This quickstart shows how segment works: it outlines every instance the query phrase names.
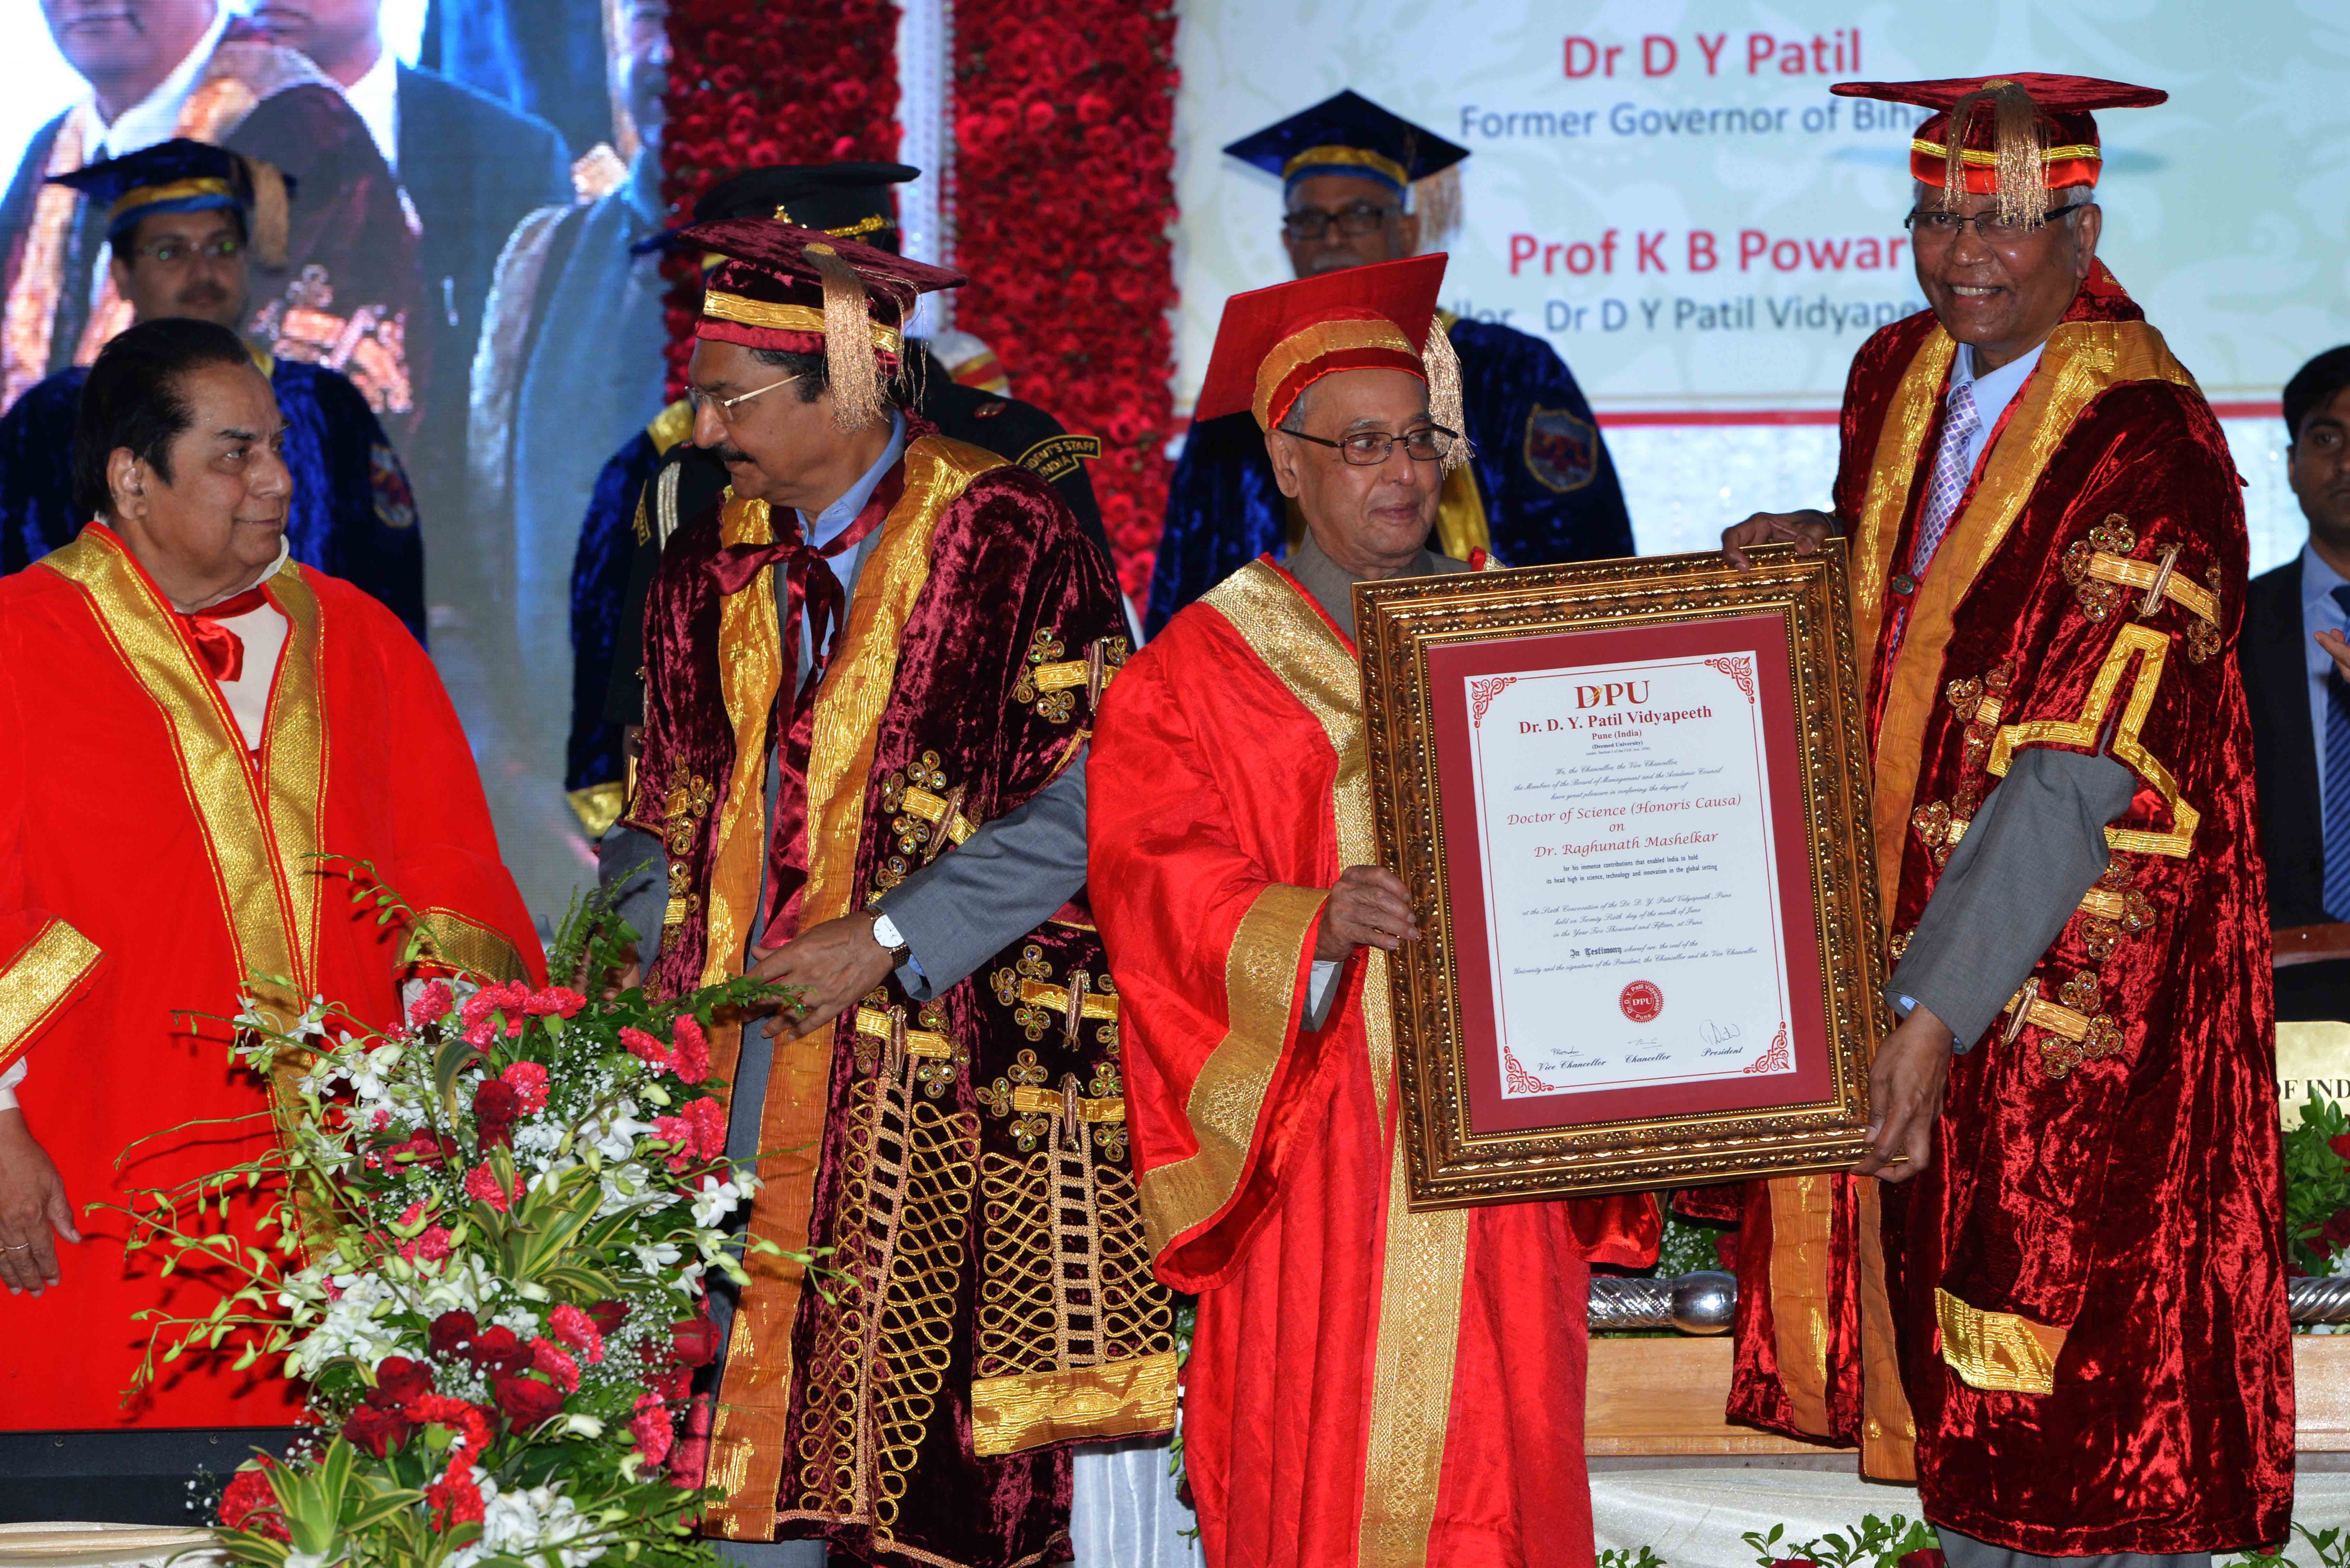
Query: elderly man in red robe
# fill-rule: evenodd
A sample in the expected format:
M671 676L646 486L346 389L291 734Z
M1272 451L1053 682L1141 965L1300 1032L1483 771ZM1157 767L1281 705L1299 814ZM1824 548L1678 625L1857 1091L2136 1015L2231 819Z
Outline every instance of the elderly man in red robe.
M1128 1106L1148 1235L1162 1279L1201 1295L1185 1404L1186 1456L1209 1562L1214 1565L1589 1564L1594 1546L1583 1451L1588 1263L1652 1260L1658 1216L1646 1197L1415 1212L1405 1206L1388 955L1419 932L1404 886L1377 861L1350 590L1357 581L1470 569L1427 550L1447 464L1460 456L1458 379L1435 314L1441 254L1347 270L1237 296L1228 304L1198 410L1201 420L1253 410L1282 490L1304 513L1306 536L1284 562L1259 558L1184 610L1128 667L1106 702L1090 763L1089 886L1125 1010Z
M1857 1173L1757 1183L1748 1209L1731 1414L1787 1432L1859 1444L1869 1474L1915 1478L1955 1568L2078 1557L2187 1559L2282 1540L2291 1513L2293 1435L2268 934L2255 833L2248 711L2233 653L2246 601L2247 537L2236 476L2221 431L2194 381L2097 256L2099 142L2092 109L2158 105L2165 94L2124 84L2028 74L1985 80L1840 85L1835 91L1936 109L1913 140L1915 268L1931 309L1878 332L1857 353L1846 390L1833 513L1761 514L1725 532L1732 556L1761 542L1846 540L1875 763L1875 825L1881 899L1895 962L1887 1001L1902 1019L1873 1063L1871 1147Z
M206 1311L216 1297L206 1282L159 1276L152 1254L125 1255L122 1216L87 1210L253 1158L273 1140L268 1088L229 1060L227 1029L244 997L286 1023L321 995L369 1027L395 1022L405 933L353 901L346 867L364 860L415 909L432 947L453 966L509 978L543 972L529 919L503 865L464 737L424 651L389 610L357 587L290 561L284 538L291 489L272 388L234 332L212 322L170 317L134 326L103 349L81 394L74 472L88 524L74 541L0 584L0 1431L56 1433L88 1484L86 1495L47 1476L47 1517L121 1518L138 1462L86 1436L99 1429L286 1426L298 1410L293 1385L255 1381L201 1356L175 1366L130 1409L120 1404L149 1334L140 1310ZM183 1477L244 1445L190 1452L161 1518L183 1519ZM256 1204L235 1210L228 1226L253 1240Z

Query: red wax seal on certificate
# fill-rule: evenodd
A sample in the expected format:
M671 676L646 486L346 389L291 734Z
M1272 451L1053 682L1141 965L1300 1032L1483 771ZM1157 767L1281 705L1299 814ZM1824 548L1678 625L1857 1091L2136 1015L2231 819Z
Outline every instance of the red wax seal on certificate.
M1626 986L1618 998L1620 1009L1627 1019L1637 1023L1643 1023L1652 1021L1661 1012L1663 1002L1662 994L1659 987L1648 981L1637 981Z

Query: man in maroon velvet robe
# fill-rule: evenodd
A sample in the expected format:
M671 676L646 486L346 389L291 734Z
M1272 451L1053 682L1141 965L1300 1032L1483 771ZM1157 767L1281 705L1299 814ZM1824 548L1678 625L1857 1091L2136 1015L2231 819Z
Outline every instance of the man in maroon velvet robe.
M1014 1568L1066 1555L1071 1441L1168 1430L1176 1392L1171 1299L1149 1272L1128 1152L1116 994L1082 904L1082 846L1066 880L964 876L1020 860L1020 833L1078 778L1097 700L1127 655L1120 598L1107 563L1049 484L1014 463L936 434L901 406L899 327L918 294L961 279L856 243L759 218L697 224L680 244L726 258L709 277L690 375L696 442L717 452L733 481L718 508L681 526L664 553L646 610L644 747L624 824L657 845L653 873L669 894L651 982L676 991L748 970L803 989L793 1021L713 1040L734 1089L729 1148L763 1155L750 1232L789 1250L827 1248L819 1292L789 1260L756 1254L732 1323L712 1445L712 1531L739 1543L816 1536L867 1563ZM896 895L942 872L980 888L936 931Z
M1846 537L1874 753L1877 862L1895 967L1887 1001L1903 1018L1873 1064L1871 1150L1856 1174L1756 1184L1742 1252L1733 1415L1788 1432L1859 1444L1870 1474L1911 1474L1956 1568L2034 1556L2194 1556L2280 1541L2290 1519L2293 1438L2268 938L2253 809L2249 718L2232 649L2245 608L2247 543L2237 480L2220 429L2191 378L2096 255L2098 140L2088 109L2160 103L2147 88L2025 74L2008 80L1842 85L1835 90L1939 109L1913 141L1916 270L1932 309L1877 333L1857 354L1847 388L1834 514L1762 514L1725 533L1728 546Z

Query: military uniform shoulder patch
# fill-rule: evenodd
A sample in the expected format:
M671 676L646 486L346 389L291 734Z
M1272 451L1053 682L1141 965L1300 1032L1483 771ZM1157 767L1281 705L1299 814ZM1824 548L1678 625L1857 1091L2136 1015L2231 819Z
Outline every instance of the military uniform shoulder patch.
M1056 483L1076 470L1083 462L1099 458L1102 444L1097 437L1062 432L1030 446L1017 460L1019 466L1029 469L1049 483Z
M1523 453L1526 469L1536 480L1554 492L1569 493L1587 485L1596 474L1600 447L1595 424L1565 409L1553 410L1535 404L1529 414L1524 436Z
M414 525L418 515L407 479L390 446L380 441L370 445L370 483L376 512L380 522L391 528L404 528Z

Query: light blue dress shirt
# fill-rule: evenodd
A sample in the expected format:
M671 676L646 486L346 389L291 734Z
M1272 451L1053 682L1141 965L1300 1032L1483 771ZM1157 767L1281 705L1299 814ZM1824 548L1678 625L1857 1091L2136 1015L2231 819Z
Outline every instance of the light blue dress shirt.
M811 519L805 512L797 513L805 536L819 549L836 539L854 523L885 477L901 461L906 445L906 421L902 412L893 411L890 438L876 462L833 503ZM879 528L827 563L843 589L843 616L853 598L861 567L879 541ZM805 616L801 624L796 680L804 680L815 659L810 628ZM832 629L836 637L841 628L837 624ZM783 582L778 573L777 585L779 592Z
M1971 385L1979 423L1967 439L1966 459L1969 472L1973 472L2002 415L2037 364L2045 347L2044 342L2009 363L1986 374L1978 375L1974 369L1974 351L1970 347L1954 358L1950 374L1950 393L1963 385Z

